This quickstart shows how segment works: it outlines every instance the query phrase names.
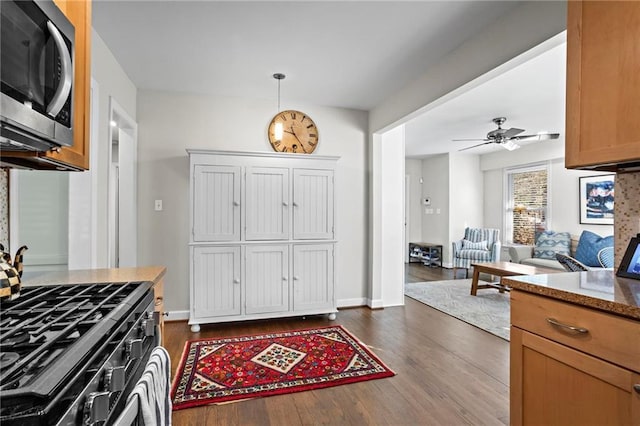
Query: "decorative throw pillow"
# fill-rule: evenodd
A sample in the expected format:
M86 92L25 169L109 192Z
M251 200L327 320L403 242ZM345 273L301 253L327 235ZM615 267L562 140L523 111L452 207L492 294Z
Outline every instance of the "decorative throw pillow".
M488 241L473 242L469 240L463 239L462 244L462 249L475 250L488 250Z
M543 231L539 236L534 247L534 258L551 259L556 260L555 254L558 253L570 256L570 246L571 238L568 232Z
M597 267L601 266L597 256L598 252L605 247L613 247L614 243L614 239L613 235L602 237L592 232L586 230L582 232L579 240L575 255L574 257L582 263L588 266Z

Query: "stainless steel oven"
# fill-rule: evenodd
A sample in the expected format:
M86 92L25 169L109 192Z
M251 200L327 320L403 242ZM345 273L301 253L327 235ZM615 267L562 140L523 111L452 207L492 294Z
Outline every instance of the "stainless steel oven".
M127 282L123 283L94 283L71 285L27 286L22 288L20 297L14 300L0 300L0 423L4 426L78 426L110 426L124 410L128 398L144 371L146 364L158 342L158 321L154 314L154 297L151 282Z
M0 5L1 24L0 67L1 93L0 106L0 148L4 151L43 151L73 145L73 87L75 30L71 23L51 0L42 1L24 0L1 0Z

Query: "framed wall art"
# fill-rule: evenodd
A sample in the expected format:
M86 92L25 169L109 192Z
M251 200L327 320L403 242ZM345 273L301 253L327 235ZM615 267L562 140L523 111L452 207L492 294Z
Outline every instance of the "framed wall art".
M580 219L580 224L594 224L613 225L614 221L614 193L615 173L610 175L588 176L579 178L579 187Z

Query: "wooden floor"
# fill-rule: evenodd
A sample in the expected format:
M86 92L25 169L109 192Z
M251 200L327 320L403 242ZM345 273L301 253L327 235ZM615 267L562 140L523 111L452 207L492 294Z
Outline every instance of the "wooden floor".
M394 377L316 390L249 400L230 404L192 408L173 412L173 425L316 425L320 424L343 425L493 425L508 424L508 342L406 297L405 306L373 310L366 308L340 309L336 322L329 321L325 316L204 326L198 334L191 333L186 322L166 323L164 344L171 356L174 375L186 340L211 337L259 333L340 324L366 344L396 373ZM420 282L427 272L436 280L447 279L447 269L425 267L416 264L421 269L407 268L407 275Z

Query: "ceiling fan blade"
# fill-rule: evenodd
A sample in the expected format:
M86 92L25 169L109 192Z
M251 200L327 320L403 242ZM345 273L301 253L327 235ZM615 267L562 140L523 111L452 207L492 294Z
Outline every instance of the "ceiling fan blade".
M504 132L502 134L504 138L510 138L523 132L524 132L524 129L515 128L512 128L508 129Z
M452 139L452 141L486 141L490 142L493 140L478 138L472 138L470 139Z
M489 141L487 142L486 142L472 146L460 149L457 151L463 151L477 147L488 144L493 143L494 143L493 141Z
M557 139L559 138L559 133L541 133L537 134L529 135L516 136L511 138L511 140L524 141L542 140Z

